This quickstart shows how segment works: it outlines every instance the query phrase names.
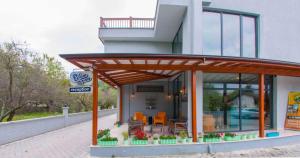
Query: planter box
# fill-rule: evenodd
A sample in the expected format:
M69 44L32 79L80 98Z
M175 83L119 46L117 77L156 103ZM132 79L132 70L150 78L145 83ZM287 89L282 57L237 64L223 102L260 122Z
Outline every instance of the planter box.
M176 142L176 139L160 139L159 143L162 144L176 144L177 140Z
M221 138L204 138L203 141L206 142L213 142L211 143L216 142L220 142L221 140Z
M247 139L253 139L257 138L257 134L253 133L251 134L247 134Z
M198 142L201 143L203 142L203 137L198 137Z
M224 136L224 141L240 141L241 139L241 137L242 136L238 135L233 137L229 136Z
M104 141L98 140L98 145L103 146L116 146L118 142L119 141Z
M131 140L131 144L134 145L147 145L148 144L148 140Z

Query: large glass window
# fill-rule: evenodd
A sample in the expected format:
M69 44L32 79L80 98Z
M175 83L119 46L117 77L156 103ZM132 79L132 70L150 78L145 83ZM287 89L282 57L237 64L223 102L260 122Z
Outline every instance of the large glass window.
M226 56L240 56L240 17L236 15L226 14L224 14L223 17L223 55Z
M243 17L242 19L243 25L242 23L243 29L243 54L242 52L243 57L255 57L255 48L256 50L255 43L255 19L252 17Z
M206 55L234 56L240 57L248 57L253 58L257 57L258 51L257 53L256 38L257 34L256 21L257 17L252 15L248 15L243 13L238 14L238 13L218 11L205 10L203 13L203 54Z
M175 54L182 54L182 42L183 34L182 27L181 25L173 40L172 45L172 53Z
M257 130L259 126L259 122L258 87L258 75L254 74L241 74L219 73L204 73L204 131L207 132L230 131ZM267 129L272 128L272 76L266 75L265 80L265 125Z
M205 47L203 47L203 51L207 54L205 55L221 55L221 29L220 14L218 13L204 12L203 21L203 42Z

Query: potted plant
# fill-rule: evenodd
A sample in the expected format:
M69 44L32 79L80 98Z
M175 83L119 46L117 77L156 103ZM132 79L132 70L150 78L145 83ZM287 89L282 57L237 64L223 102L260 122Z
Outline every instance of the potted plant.
M247 139L247 135L246 134L242 134L241 136L241 140L246 140Z
M97 134L97 136L98 140L104 138L105 137L109 137L110 135L110 129L106 129L102 130L99 130Z
M135 134L134 138L131 140L131 144L136 145L144 145L148 144L148 138L145 133L145 132L139 129L139 130L136 131Z
M182 131L179 132L180 142L182 143L186 143L187 133L188 132Z
M198 133L198 141L199 143L203 142L203 135L200 131L200 133Z
M192 143L193 142L193 138L192 137L188 137L187 140L188 143Z
M160 144L159 143L158 137L154 136L156 137L153 137L153 144L158 145L156 144Z
M257 134L255 133L248 133L247 135L247 139L253 139L257 138Z
M162 135L161 134L159 143L162 144L176 144L176 136L174 135Z
M123 137L124 141L124 145L128 145L128 139L129 137L128 132L124 131L126 132L122 132Z
M112 137L108 136L103 138L99 140L98 139L98 144L101 146L116 146L118 142L118 139L116 137Z
M209 133L205 135L204 136L203 138L204 142L220 142L221 140L221 135L216 133Z
M236 136L238 136L234 133L225 133L224 140L227 141L235 141L236 140Z
M119 121L117 121L113 124L116 125L118 127L122 126L121 125L121 122Z

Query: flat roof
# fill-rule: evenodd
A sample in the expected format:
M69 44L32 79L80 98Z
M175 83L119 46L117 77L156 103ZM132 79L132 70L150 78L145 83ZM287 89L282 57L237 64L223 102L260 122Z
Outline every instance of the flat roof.
M253 58L235 57L214 56L183 54L152 54L130 53L94 53L90 54L60 54L61 57L72 63L80 68L91 68L98 71L98 78L114 87L123 85L152 80L171 77L183 71L192 70L200 70L204 72L225 73L242 73L263 74L276 75L300 77L300 64L298 63L264 59Z

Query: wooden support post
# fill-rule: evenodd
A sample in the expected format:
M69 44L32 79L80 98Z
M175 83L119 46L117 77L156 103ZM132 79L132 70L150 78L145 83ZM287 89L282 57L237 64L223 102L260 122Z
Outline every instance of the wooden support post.
M191 72L191 91L192 107L192 132L193 142L197 142L197 121L196 114L197 116L196 109L196 72L197 71L193 70Z
M123 89L121 85L119 88L120 92L119 93L119 120L122 124L123 122L123 103L122 105L123 101L123 94L122 96L123 92Z
M92 114L92 145L97 145L97 138L98 122L98 75L97 70L93 70L93 104L92 111L93 109Z
M264 102L265 89L264 78L264 74L259 74L259 137L264 137L264 128L265 124L264 119Z

